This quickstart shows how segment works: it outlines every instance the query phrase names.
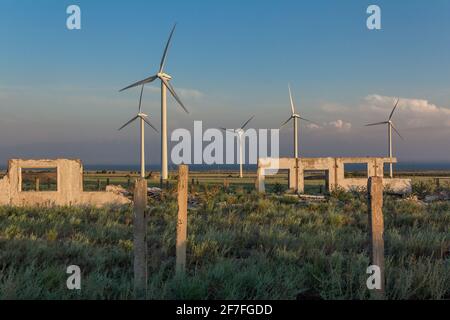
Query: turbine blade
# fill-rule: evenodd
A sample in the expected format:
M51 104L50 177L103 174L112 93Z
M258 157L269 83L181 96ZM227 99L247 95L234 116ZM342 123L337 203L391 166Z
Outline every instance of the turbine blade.
M224 131L228 131L234 133L235 131L236 130L224 128L222 127L223 128L219 128Z
M399 102L399 97L396 102L392 111L391 112L390 117L389 115L389 119L390 121L397 107Z
M141 90L139 102L139 107L138 109L140 114L141 110L142 96L143 96L144 84L143 84L141 88Z
M140 117L138 116L136 116L130 120L117 130L121 131L119 130L121 130L130 124L138 118Z
M168 51L169 46L174 32L176 27L176 22L173 27L168 40L166 44L165 48L161 61L160 65L160 69L159 72L162 72L164 67Z
M364 126L374 126L379 125L386 124L390 123L387 121L383 121L385 122L381 122L375 123L367 124Z
M391 123L392 130L393 128L394 130L401 139L404 140L404 139L397 129L396 128L392 122Z
M292 116L290 117L281 125L279 129L283 128L293 117Z
M255 116L253 115L250 119L245 122L241 127L241 129L244 129L248 124Z
M141 117L141 118L145 123L151 127L158 133L160 132L150 123L150 121L145 117Z
M292 113L293 116L295 113L295 109L292 95L291 91L290 84L288 84L289 94L291 107Z
M153 81L158 78L156 75L152 76L137 82L130 85L118 91L121 92L130 88L134 87L148 83L152 82Z
M179 104L184 110L185 112L189 114L189 112L186 107L185 107L183 103L176 93L173 87L166 79L162 78L161 79L164 84L171 93L172 95Z
M319 124L315 122L302 117L299 117L299 119L312 123L318 126L321 126Z

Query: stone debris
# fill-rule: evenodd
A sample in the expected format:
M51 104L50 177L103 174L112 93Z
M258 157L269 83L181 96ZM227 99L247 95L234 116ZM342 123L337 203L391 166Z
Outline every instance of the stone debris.
M430 203L428 202L443 201L449 201L450 199L450 192L445 191L441 191L441 192L431 195L426 195L424 201Z
M126 196L130 196L131 194L131 193L120 185L107 185L106 188L106 192L111 192L120 195Z
M156 200L160 200L161 198L162 189L157 187L148 187L147 189L147 193L149 197Z

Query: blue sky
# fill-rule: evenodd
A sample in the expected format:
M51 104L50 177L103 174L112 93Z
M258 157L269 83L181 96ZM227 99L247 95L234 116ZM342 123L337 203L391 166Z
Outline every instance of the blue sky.
M191 112L189 116L183 114L173 100L169 100L169 130L181 127L191 129L193 120L204 120L204 127L236 126L255 113L254 128L275 128L289 116L287 82L291 83L298 107L305 116L319 122L320 128L303 126L301 136L301 154L306 156L361 155L384 155L386 147L385 128L363 128L364 122L386 120L393 97L400 96L403 102L395 119L406 140L395 142L395 152L402 161L450 161L450 0L379 1L169 1L47 1L2 0L0 6L0 113L0 162L12 157L77 157L88 163L136 163L137 127L117 133L116 128L133 115L137 106L137 90L118 94L121 87L156 72L164 45L173 23L178 22L166 68L174 78L173 82ZM144 107L159 128L159 94L155 86L145 91ZM79 5L82 12L82 31L69 31L66 27L66 7L71 4ZM369 4L379 4L382 14L382 31L369 31L366 26L366 10ZM147 137L148 159L154 163L159 162L159 136L148 131ZM282 132L281 153L291 154L291 133L288 128Z

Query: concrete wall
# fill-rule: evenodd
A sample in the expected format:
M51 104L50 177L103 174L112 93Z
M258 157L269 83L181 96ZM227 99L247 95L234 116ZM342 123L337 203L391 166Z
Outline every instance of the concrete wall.
M108 205L123 205L132 202L127 198L118 194L110 192L83 192L83 168L80 160L57 159L55 160L31 160L13 159L9 161L7 176L0 180L0 205L25 206L31 206L40 205L45 206L58 205L62 206L69 205L90 205L98 207ZM57 180L57 191L22 191L22 169L37 169L56 168Z
M369 157L346 157L338 158L326 157L324 158L260 158L258 162L258 170L257 174L256 187L259 191L264 192L265 188L264 183L265 181L264 176L277 169L289 171L289 188L297 191L300 193L304 193L304 179L305 171L310 170L326 171L326 184L329 192L338 186L346 190L366 188L368 177L373 176L384 177L384 163L396 163L397 159ZM384 186L390 189L392 192L402 194L411 193L411 179L384 179L383 181ZM345 178L344 164L358 164L367 164L367 178Z

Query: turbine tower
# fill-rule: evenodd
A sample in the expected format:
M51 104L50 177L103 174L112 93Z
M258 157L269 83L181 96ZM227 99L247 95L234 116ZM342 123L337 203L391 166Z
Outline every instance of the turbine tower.
M252 117L245 122L240 128L236 129L231 129L221 128L222 130L232 132L236 134L237 134L238 138L240 151L239 154L240 174L240 178L243 178L243 143L243 139L245 131L244 129L254 117L253 115Z
M145 139L144 130L145 124L147 124L153 128L157 133L159 131L152 125L148 119L148 115L144 114L142 111L141 107L144 85L142 85L141 90L139 102L138 114L133 118L117 130L121 130L139 118L140 118L140 152L141 160L140 158L141 164L141 170L140 175L141 173L141 178L145 178Z
M176 23L172 29L165 47L163 55L160 64L159 70L157 74L132 84L120 90L120 92L141 85L153 82L154 80L159 79L161 82L161 152L161 182L162 182L168 179L168 157L167 122L167 93L166 89L168 89L171 94L187 114L189 112L175 91L174 87L170 84L172 77L164 72L164 68L170 43L176 27Z
M315 124L314 122L302 117L295 111L295 107L291 91L290 85L288 85L289 95L292 114L291 115L281 126L280 129L286 125L289 121L293 120L293 125L294 131L293 129L294 139L294 157L298 159L298 132L299 130L298 119L313 123Z
M398 98L393 108L387 121L380 122L376 123L367 124L366 126L374 126L386 124L388 125L388 156L390 159L390 178L393 178L393 174L392 155L392 129L396 132L401 139L404 140L400 133L399 132L396 128L392 120L393 115L398 105L399 101L399 99Z

